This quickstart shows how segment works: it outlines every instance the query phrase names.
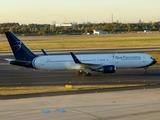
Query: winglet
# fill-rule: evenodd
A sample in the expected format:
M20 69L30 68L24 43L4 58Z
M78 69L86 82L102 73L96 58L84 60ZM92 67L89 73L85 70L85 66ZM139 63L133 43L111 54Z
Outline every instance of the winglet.
M75 63L77 63L81 64L81 62L71 51L70 53Z
M44 55L48 56L48 54L46 52L46 50L45 52L42 48L41 51L42 51Z

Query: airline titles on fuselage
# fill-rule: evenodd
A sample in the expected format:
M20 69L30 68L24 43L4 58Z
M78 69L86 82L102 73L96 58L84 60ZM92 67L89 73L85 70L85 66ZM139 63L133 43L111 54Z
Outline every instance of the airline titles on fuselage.
M124 56L126 55L121 56L117 55L113 55L113 58L112 60L116 59L114 60L141 60L141 56ZM99 61L103 62L104 61L108 61L108 59L88 59L86 60L81 60L81 62L92 62ZM47 59L46 61L47 63L54 62L75 62L72 60L55 60Z
M141 56L128 56L122 55L124 56L113 56L113 59L128 60L141 60Z

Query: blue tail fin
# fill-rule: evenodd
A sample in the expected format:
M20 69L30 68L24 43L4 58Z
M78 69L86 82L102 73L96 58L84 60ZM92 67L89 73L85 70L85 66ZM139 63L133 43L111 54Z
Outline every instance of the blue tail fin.
M36 57L38 56L36 55L32 52L29 50L31 49L29 49L24 45L22 41L18 39L14 33L10 32L5 32L5 33L10 45L16 59L19 60L31 60Z

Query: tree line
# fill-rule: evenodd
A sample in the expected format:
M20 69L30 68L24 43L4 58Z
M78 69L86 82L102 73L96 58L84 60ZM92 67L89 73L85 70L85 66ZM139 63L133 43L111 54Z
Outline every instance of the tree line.
M154 31L159 31L160 33L160 20L159 22L141 23L100 23L94 24L77 24L76 26L66 27L56 27L55 25L45 24L28 24L10 23L0 23L0 33L2 34L6 31L11 31L17 34L21 34L36 35L46 35L63 34L82 34L93 33L93 30L103 30L108 32L109 33L116 33L131 32L135 32L147 30Z

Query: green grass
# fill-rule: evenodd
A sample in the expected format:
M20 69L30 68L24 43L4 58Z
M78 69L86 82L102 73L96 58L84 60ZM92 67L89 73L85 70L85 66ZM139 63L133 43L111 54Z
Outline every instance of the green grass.
M29 94L46 93L57 92L63 92L76 91L93 90L109 89L114 88L123 88L128 87L145 86L152 86L157 84L109 84L111 85L107 84L103 84L101 85L78 85L72 86L72 88L68 89L70 88L65 88L65 86L19 86L13 87L15 86L11 87L0 87L0 95L3 96L8 95L12 95Z
M97 35L73 35L47 36L49 37L45 36L20 37L27 46L32 50L39 50L43 48L43 49L47 50L52 49L50 50L59 49L70 49L95 48L108 48L127 47L143 47L156 46L160 46L160 35L155 33L153 34L142 34L134 33L132 34L115 34ZM3 41L0 42L0 51L11 51L8 42L3 40Z

